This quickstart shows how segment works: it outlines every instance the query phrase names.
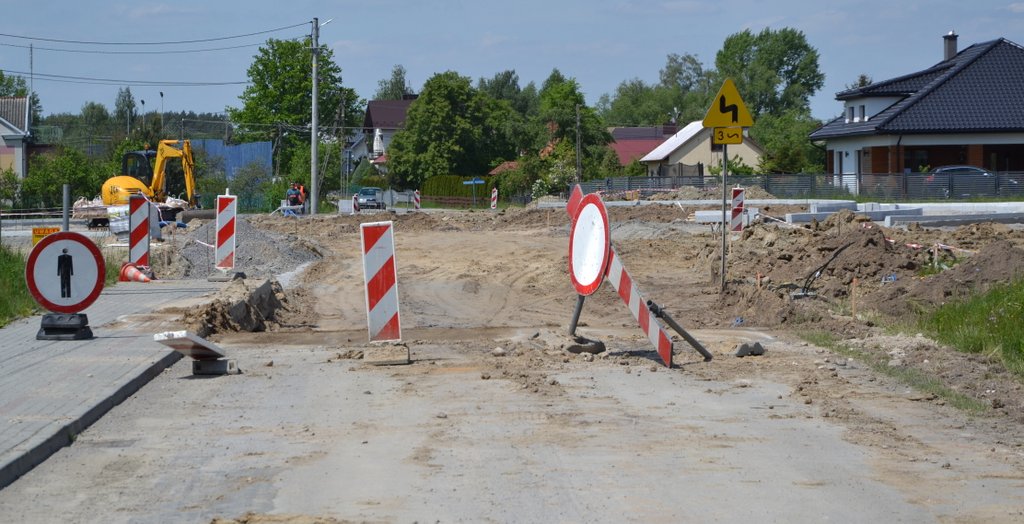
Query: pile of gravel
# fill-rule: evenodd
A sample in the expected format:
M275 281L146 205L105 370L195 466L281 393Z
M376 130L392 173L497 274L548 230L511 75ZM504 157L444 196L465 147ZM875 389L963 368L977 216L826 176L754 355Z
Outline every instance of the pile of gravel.
M256 229L246 220L244 215L238 215L236 222L236 234L235 271L244 273L247 278L270 278L294 270L301 265L321 258L321 254L317 248L294 235L287 235ZM186 229L175 230L173 237L165 236L176 247L166 258L166 267L158 274L162 278L205 279L214 271L215 221L192 220Z

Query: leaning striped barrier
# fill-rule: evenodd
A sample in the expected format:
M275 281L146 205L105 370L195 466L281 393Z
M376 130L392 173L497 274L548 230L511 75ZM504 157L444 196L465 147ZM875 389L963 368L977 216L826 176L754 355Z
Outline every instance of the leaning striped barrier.
M656 317L648 307L647 302L641 294L613 248L609 252L610 259L608 263L606 277L626 305L642 331L646 334L667 367L672 367L672 356L673 344L667 332L656 319Z

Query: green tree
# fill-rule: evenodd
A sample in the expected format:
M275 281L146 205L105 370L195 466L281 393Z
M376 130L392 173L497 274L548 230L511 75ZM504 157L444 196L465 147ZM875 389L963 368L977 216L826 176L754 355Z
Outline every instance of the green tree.
M758 169L764 173L819 173L825 170L825 152L807 139L809 134L821 126L821 122L811 117L808 110L793 109L780 114L763 114L755 122L750 134L765 150Z
M638 78L621 82L617 88L613 98L606 94L600 98L596 108L602 119L610 125L617 126L647 126L664 124L674 119L675 105L670 90L661 86L648 85Z
M854 83L849 84L845 85L847 90L862 88L872 84L873 82L872 78L868 75L863 73L859 75Z
M41 121L42 107L38 95L34 92L30 92L28 85L23 77L16 75L5 76L0 70L0 96L9 97L28 97L29 101L30 121L34 123Z
M309 50L311 40L299 41L269 39L259 50L247 72L251 83L240 96L241 108L228 107L227 111L232 122L237 124L236 139L240 141L270 140L275 142L282 173L295 169L309 170L308 155L303 166L292 166L292 159L296 152L309 149L309 131L312 120L312 58ZM330 48L321 48L318 60L318 111L327 133L330 127L354 128L362 124L364 106L353 89L342 87L341 69L334 61Z
M115 102L115 108L114 117L127 131L136 115L136 106L134 98L129 87L119 89Z
M716 57L716 68L720 78L732 78L745 103L756 120L760 115L768 113L781 114L792 109L803 110L809 108L809 98L824 85L824 74L819 70L817 49L809 45L803 33L790 27L776 31L766 28L756 35L748 30L728 36Z
M566 79L556 68L545 82L539 94L539 113L537 119L549 132L550 138L572 140L575 144L577 111L579 109L581 142L584 147L591 145L607 145L612 140L603 123L592 108L586 106L584 96L575 79ZM546 143L549 137L542 137L542 143Z
M103 183L107 177L103 163L91 160L78 150L66 147L59 147L54 155L34 155L30 162L29 173L23 181L21 190L23 202L28 207L56 207L61 205L63 184L70 184L73 197L83 196L91 198L98 194Z
M493 151L492 138L485 135L487 98L472 88L469 78L450 71L437 74L427 80L418 98L410 105L404 129L395 134L388 151L388 173L391 184L403 188L419 187L426 178L441 175L477 176L488 172L487 152Z
M394 65L390 79L383 79L378 81L378 88L374 96L374 100L402 100L407 95L414 93L406 78L406 69L401 65Z
M0 208L10 204L17 208L20 184L18 175L10 168L0 170Z

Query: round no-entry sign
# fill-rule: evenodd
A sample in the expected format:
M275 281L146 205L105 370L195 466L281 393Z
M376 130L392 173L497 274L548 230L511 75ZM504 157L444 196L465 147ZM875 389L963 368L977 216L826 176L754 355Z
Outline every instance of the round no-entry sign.
M569 248L569 267L572 283L580 295L588 296L597 291L604 279L607 266L610 247L610 234L606 209L598 194L591 193L583 197L573 214Z
M101 293L105 276L105 266L102 254L96 245L84 235L70 232L59 232L44 237L31 251L27 262L25 275L28 289L37 302L45 308L54 312L73 314L82 311L94 302Z

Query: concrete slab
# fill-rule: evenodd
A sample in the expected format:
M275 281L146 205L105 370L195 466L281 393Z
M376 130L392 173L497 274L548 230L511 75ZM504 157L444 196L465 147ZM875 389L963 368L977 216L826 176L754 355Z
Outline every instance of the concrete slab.
M1024 224L1024 213L982 213L984 214L952 215L887 216L883 222L886 227L905 225L912 223L919 223L934 227L949 226L958 226L982 222L993 222L1007 224Z
M186 331L173 331L171 332L158 333L153 336L154 341L177 351L183 355L188 356L196 360L216 360L224 357L225 355L217 345L202 338L193 333Z

